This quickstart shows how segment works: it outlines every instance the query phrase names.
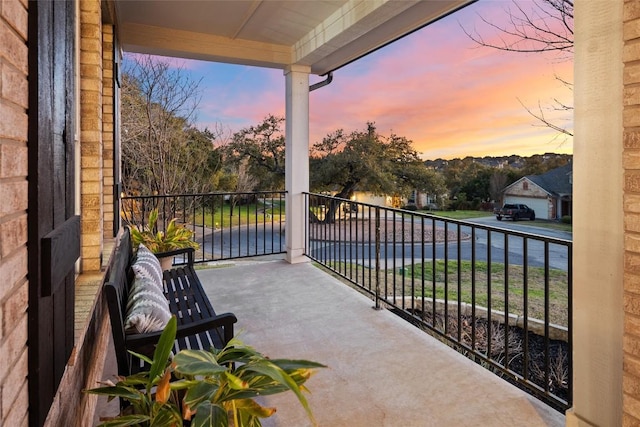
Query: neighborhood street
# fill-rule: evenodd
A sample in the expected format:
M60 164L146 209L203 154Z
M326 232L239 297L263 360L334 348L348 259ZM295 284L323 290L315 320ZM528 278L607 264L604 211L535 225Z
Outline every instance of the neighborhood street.
M505 254L505 238L502 232L492 231L490 237L484 228L476 228L474 241L471 240L471 226L462 226L461 231L463 237L458 248L457 240L450 241L447 245L443 242L430 242L410 244L394 243L380 244L380 257L382 265L390 268L410 263L431 260L434 256L438 259L444 259L446 254L450 260L457 258L459 250L461 260L471 260L474 255L477 261L487 261L490 255L492 262L505 263L505 256L512 265L524 265L524 239L519 236L509 236L506 243L508 249ZM229 230L217 231L207 235L203 244L205 251L213 255L214 259L251 256L277 251L279 246L284 250L285 241L284 233L252 228L248 231L242 227ZM310 245L311 255L322 260L343 260L367 266L375 264L375 244L366 242L355 243L345 242L340 243L312 241ZM471 223L540 236L571 241L572 233L539 227L528 221L497 221L494 216L466 220ZM566 246L549 242L549 268L567 271L569 258ZM537 267L544 266L545 256L545 242L530 237L527 241L528 265Z

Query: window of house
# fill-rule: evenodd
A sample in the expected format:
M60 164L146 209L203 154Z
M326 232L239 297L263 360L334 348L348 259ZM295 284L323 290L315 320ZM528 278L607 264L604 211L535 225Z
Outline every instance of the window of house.
M529 186L527 181L523 181L523 190L529 190Z

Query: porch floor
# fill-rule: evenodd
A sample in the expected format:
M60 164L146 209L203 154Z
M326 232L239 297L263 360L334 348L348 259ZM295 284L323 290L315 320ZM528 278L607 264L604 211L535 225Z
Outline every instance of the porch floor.
M386 310L375 311L371 300L310 263L292 265L280 260L267 262L238 261L227 267L199 271L199 276L217 312L232 311L239 318L235 328L241 340L270 357L308 359L328 365L308 381L309 401L319 426L368 426L564 426L564 416L508 383ZM279 410L264 426L302 427L311 424L292 393L267 397L266 402Z
M371 300L309 263L291 265L282 260L265 261L237 261L198 271L199 276L218 314L229 311L237 315L236 334L243 342L274 358L308 359L328 365L306 383L311 394L307 396L318 425L323 427L434 426L564 426L565 417L389 312L374 310ZM263 422L264 426L304 427L312 425L293 393L265 397L265 404L277 407L277 413Z

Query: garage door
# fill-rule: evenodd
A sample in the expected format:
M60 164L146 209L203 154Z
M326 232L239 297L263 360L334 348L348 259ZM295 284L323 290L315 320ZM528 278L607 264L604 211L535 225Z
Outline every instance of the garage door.
M539 199L509 196L506 196L504 202L506 204L525 204L535 211L536 217L540 219L549 219L548 199Z

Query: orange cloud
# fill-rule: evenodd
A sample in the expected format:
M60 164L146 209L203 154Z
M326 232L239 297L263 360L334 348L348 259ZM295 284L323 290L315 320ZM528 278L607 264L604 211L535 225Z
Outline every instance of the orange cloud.
M559 61L557 56L545 54L527 54L503 52L477 46L464 33L461 27L482 30L479 14L495 23L506 18L503 8L512 4L508 2L478 2L466 8L335 72L333 83L310 94L310 143L315 143L331 132L341 128L348 132L365 129L367 121L375 122L379 132L386 135L394 133L412 140L416 149L425 158L520 154L525 155L550 151L572 152L572 139L559 138L556 132L544 127L528 113L523 105L537 113L540 102L546 117L556 123L572 127L572 111L557 112L550 109L555 99L567 105L572 105L572 91L556 80L555 74L568 81L573 81L572 61ZM203 73L205 86L200 111L200 123L204 125L218 123L229 126L234 131L258 123L269 114L284 116L285 102L284 77L281 71L228 65L203 63L202 69L190 68ZM498 40L499 33L486 33L490 40Z

